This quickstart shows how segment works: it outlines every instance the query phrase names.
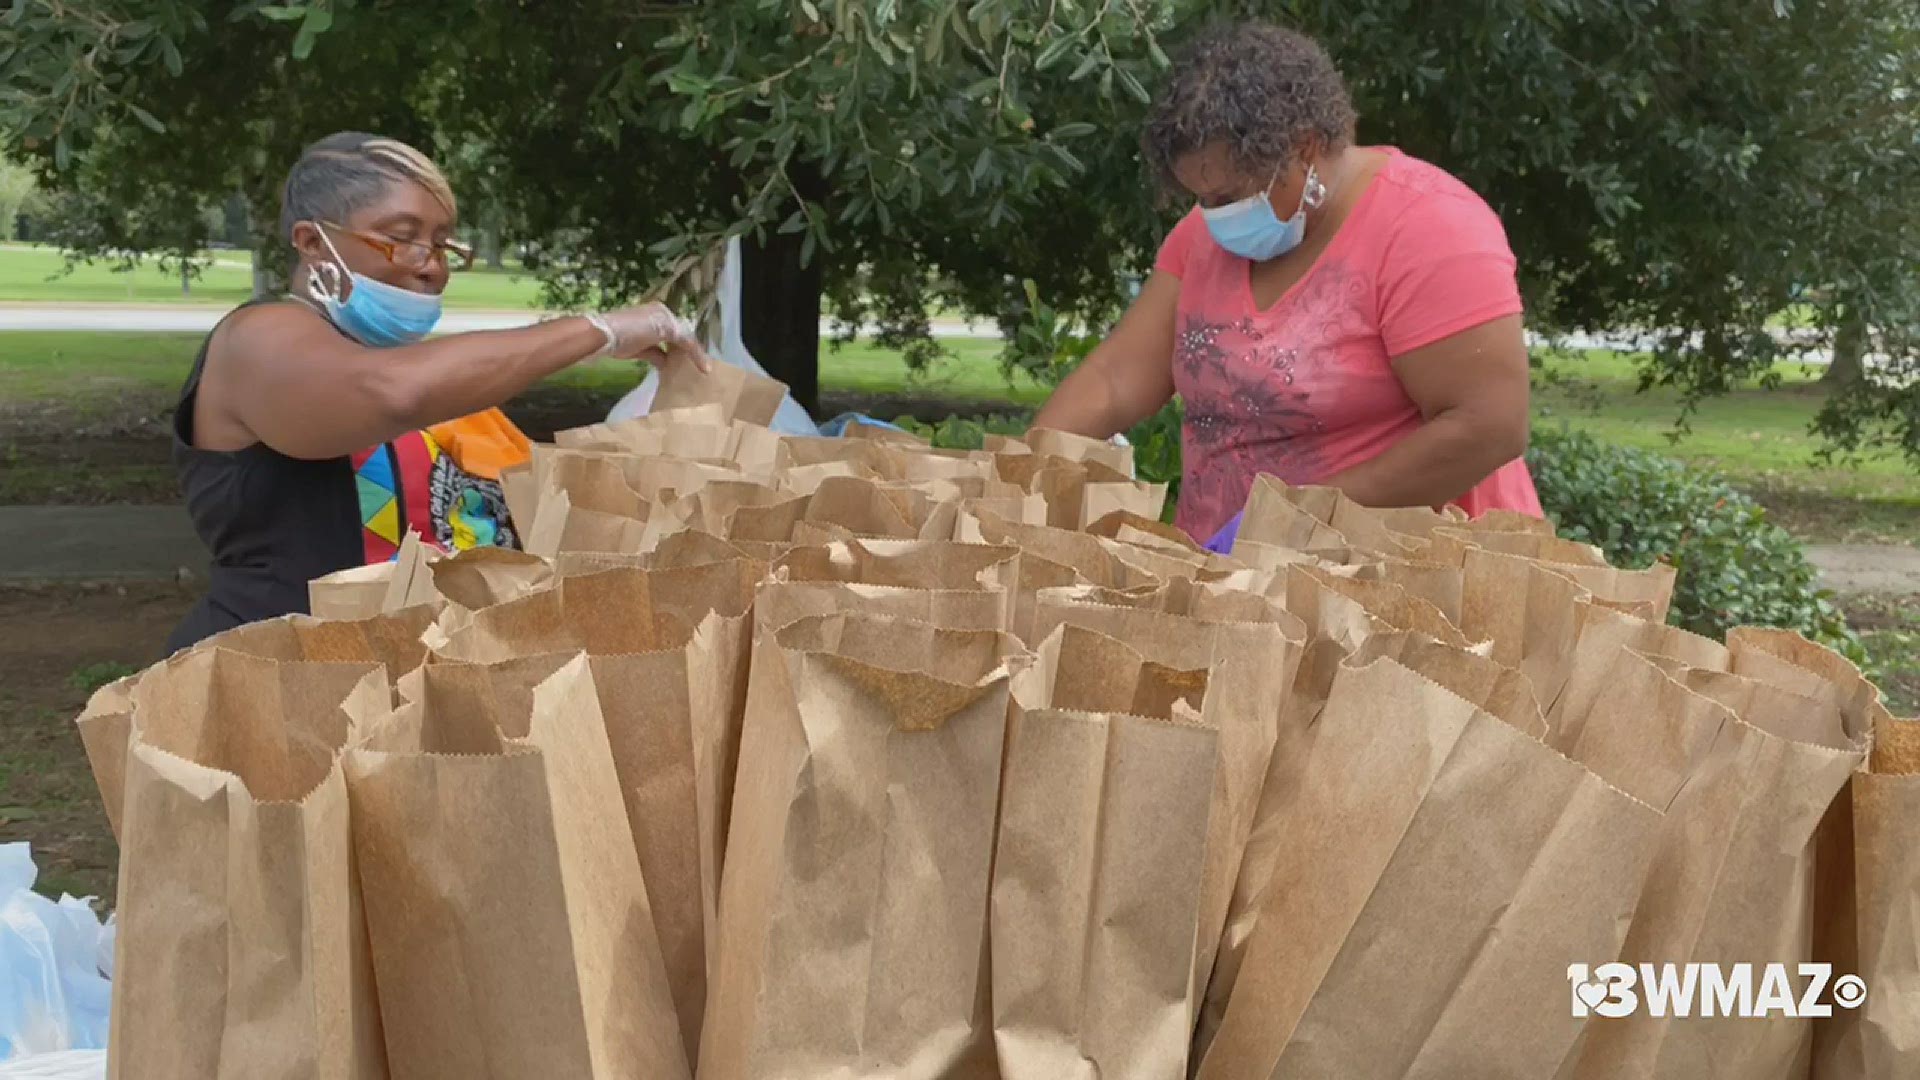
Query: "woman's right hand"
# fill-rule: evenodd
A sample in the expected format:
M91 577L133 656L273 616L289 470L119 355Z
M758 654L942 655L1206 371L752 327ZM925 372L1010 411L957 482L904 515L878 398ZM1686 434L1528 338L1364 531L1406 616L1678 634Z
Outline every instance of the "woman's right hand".
M677 316L662 303L650 302L600 315L614 337L607 354L624 359L645 359L651 361L689 359L703 372L709 370L710 361L696 339L694 325Z

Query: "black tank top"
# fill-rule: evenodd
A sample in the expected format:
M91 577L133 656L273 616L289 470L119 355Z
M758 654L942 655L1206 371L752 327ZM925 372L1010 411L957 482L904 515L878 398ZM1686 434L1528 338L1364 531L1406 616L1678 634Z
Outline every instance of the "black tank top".
M212 334L201 348L175 408L172 456L195 530L212 555L208 592L169 638L169 651L187 647L209 636L245 623L308 610L308 581L362 563L363 556L360 516L351 459L302 460L288 457L259 442L241 451L209 451L193 447L194 408Z

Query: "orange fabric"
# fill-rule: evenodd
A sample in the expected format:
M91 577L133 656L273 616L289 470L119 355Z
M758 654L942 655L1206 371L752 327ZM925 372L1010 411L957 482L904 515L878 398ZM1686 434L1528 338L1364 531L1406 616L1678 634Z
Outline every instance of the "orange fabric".
M530 460L530 440L498 408L492 408L431 427L427 431L436 443L466 472L497 482L503 469Z

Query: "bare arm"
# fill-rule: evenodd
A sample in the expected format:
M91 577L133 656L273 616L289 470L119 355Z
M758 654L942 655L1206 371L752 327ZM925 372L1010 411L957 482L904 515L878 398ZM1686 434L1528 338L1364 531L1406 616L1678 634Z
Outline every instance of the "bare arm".
M1108 337L1057 388L1035 418L1033 425L1102 439L1126 431L1164 406L1173 395L1172 360L1180 279L1157 270L1150 275L1137 298Z
M1393 369L1426 419L1419 429L1374 458L1339 473L1327 481L1364 505L1380 507L1437 506L1458 498L1526 450L1529 428L1529 369L1520 315L1512 315L1475 327L1393 359Z
M294 458L321 459L346 455L411 431L503 403L542 379L600 351L606 337L584 318L565 318L520 329L455 334L397 348L370 349L342 336L318 312L290 304L251 308L231 318L211 344L205 390L225 429L243 429L247 437Z

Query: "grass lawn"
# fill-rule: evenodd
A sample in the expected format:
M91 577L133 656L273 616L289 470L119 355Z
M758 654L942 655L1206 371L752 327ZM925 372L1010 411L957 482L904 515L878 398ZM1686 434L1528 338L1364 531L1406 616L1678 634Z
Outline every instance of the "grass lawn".
M178 390L203 339L203 334L23 331L0 333L0 407L60 404L84 417L122 408L128 396ZM1046 389L1024 376L1011 388L999 368L997 340L955 338L944 343L956 355L921 374L910 372L900 354L860 340L839 348L822 344L821 379L824 389L859 394L920 394L972 401L1007 401L1013 405L1036 406L1045 399ZM616 398L640 382L640 367L628 361L604 360L578 365L551 378L546 385Z
M1816 540L1891 540L1920 543L1920 470L1889 454L1846 465L1821 465L1813 459L1820 442L1806 429L1821 400L1810 373L1795 367L1781 391L1747 388L1704 403L1688 434L1673 438L1679 396L1669 389L1637 393L1632 358L1604 352L1556 354L1547 360L1534 394L1539 424L1566 424L1618 443L1651 449L1725 473L1766 502L1798 534ZM0 417L52 408L81 425L107 422L131 408L163 409L189 368L201 337L187 334L0 332ZM998 342L983 339L946 339L954 356L919 376L909 372L899 355L862 340L838 349L823 345L821 383L827 391L874 396L917 395L972 402L1005 402L1009 407L1034 406L1044 399L1045 389L1026 379L1010 387L997 364ZM602 360L571 369L548 381L555 388L613 399L638 383L635 364Z
M0 244L0 302L61 304L94 302L105 303L236 305L252 297L251 271L246 252L219 251L183 295L179 274L162 272L156 263L144 263L130 271L118 271L108 263L80 264L67 274L62 254L55 248L18 244ZM533 277L508 270L493 271L478 269L455 276L446 294L447 307L483 310L534 310L540 307L539 286Z
M1675 431L1680 395L1669 387L1637 392L1637 373L1632 357L1596 350L1550 355L1536 381L1534 397L1538 425L1563 424L1616 443L1657 451L1725 474L1766 503L1791 531L1817 540L1920 542L1920 468L1892 453L1845 464L1824 465L1814 460L1821 441L1807 430L1822 401L1817 368L1795 364L1780 367L1786 385L1775 391L1752 385L1703 403L1685 434Z

